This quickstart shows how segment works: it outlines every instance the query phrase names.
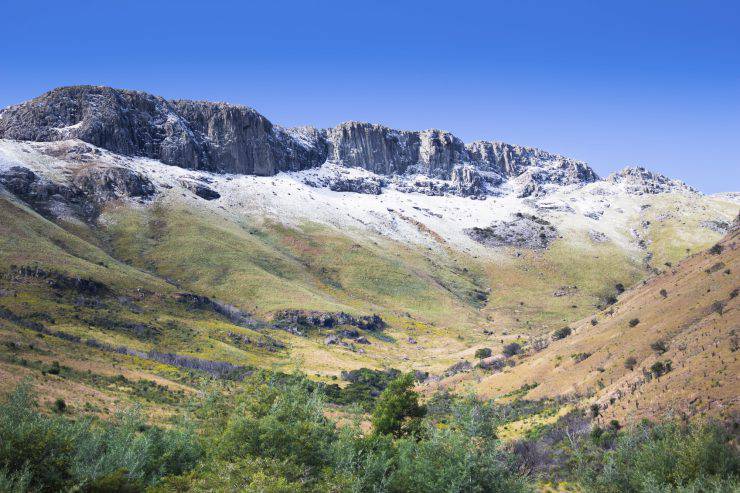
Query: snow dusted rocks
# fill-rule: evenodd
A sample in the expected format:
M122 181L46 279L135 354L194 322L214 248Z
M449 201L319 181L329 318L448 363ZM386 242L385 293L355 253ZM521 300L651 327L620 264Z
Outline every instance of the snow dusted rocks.
M517 213L509 220L495 221L490 226L482 228L478 227L470 228L465 231L471 238L477 242L490 247L509 246L524 248L538 249L547 248L552 241L557 237L557 229L548 221L533 215L521 213Z
M428 194L452 194L476 197L486 195L507 180L520 177L517 186L521 197L546 193L542 185L585 184L599 179L585 163L535 149L496 142L475 142L467 145L449 132L438 130L410 131L393 129L380 125L350 121L329 129L307 127L285 128L275 125L256 111L245 106L200 101L168 100L147 93L96 86L74 86L55 89L35 99L7 108L0 113L0 138L35 141L53 141L77 139L122 155L147 157L184 168L223 173L270 176L282 171L297 171L315 168L327 162L349 168L360 168L385 177L408 177L400 187ZM340 181L329 187L333 190L376 194L383 186L380 180Z
M606 181L621 186L629 193L637 195L648 194L654 194L670 192L678 192L699 193L695 189L678 180L671 179L659 173L653 172L641 167L626 167L620 171L612 174L607 177Z
M0 184L19 198L25 201L41 214L56 217L78 217L84 219L94 219L103 205L112 200L130 198L145 200L151 198L156 192L154 185L145 177L129 169L117 167L83 168L73 175L69 184L55 182L41 176L22 166L14 166L0 171Z
M189 180L180 180L180 184L186 189L192 192L197 196L205 200L215 200L220 198L220 194L214 190L203 184L195 181Z
M291 133L274 127L271 122L257 112L244 106L194 101L170 101L146 93L95 86L75 86L56 89L30 101L5 109L0 115L0 137L19 140L50 141L78 139L119 154L148 157L185 168L246 174L273 175L279 171L303 169L320 164L324 161L325 155L320 148L308 148Z

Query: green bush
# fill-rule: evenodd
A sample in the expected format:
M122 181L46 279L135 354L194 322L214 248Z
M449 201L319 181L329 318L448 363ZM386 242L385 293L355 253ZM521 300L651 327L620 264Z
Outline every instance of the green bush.
M329 453L332 443L336 438L335 426L323 415L324 407L322 394L316 390L309 390L302 381L285 385L277 385L257 382L248 384L247 390L238 397L238 403L235 410L230 417L223 432L214 445L218 450L219 457L224 459L260 456L279 461L287 460L311 470L324 466L328 463Z
M552 336L553 340L558 340L563 339L567 337L572 334L572 329L568 327L564 327L554 332Z
M626 433L621 434L612 450L593 454L588 458L582 453L578 469L581 482L585 489L596 493L684 491L732 491L732 486L736 487L740 470L740 460L737 452L730 443L730 438L719 426L712 424L688 427L672 423L657 425L645 423ZM708 490L702 488L712 485Z
M492 356L492 352L491 348L480 348L478 349L477 349L474 355L475 358L482 359Z
M414 378L412 373L407 373L392 381L379 397L372 415L372 423L376 433L385 434L391 434L395 436L402 436L412 433L418 425L418 419L424 416L425 410L418 402L418 394L413 390Z
M140 490L142 485L153 484L167 474L180 474L194 466L201 455L201 451L193 432L183 426L170 431L146 426L137 410L133 410L118 416L111 423L96 423L88 419L72 421L62 416L47 416L39 413L28 385L21 385L0 408L0 469L4 483L27 484L27 489L46 491L63 491L80 487L89 491L106 491L114 483L124 492L123 483Z

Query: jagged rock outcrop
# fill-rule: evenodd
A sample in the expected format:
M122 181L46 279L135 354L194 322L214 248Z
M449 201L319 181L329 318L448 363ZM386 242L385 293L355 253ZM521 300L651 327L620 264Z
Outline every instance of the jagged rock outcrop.
M0 115L0 137L20 140L47 141L78 139L120 154L150 157L166 163L192 169L248 174L273 175L279 171L303 169L321 164L326 159L321 146L308 148L289 131L275 128L271 122L254 110L244 106L196 101L170 101L146 93L98 86L74 86L56 89L30 101L4 109Z
M478 141L466 145L470 161L476 163L479 169L496 173L507 178L516 177L529 170L541 172L536 174L540 183L554 183L563 185L570 184L588 183L598 180L596 173L584 162L565 157L534 148L513 145L500 142Z
M599 178L585 163L535 149L496 142L476 142L466 145L452 134L439 130L412 131L396 130L380 125L351 121L326 130L309 127L284 128L273 124L261 114L245 106L199 101L169 100L141 92L97 86L75 86L55 89L35 99L7 108L0 113L0 138L36 141L52 141L78 139L119 154L154 158L165 163L191 169L243 174L273 175L281 171L295 171L318 167L328 161L344 167L357 167L382 175L417 175L453 182L449 184L429 184L430 193L454 193L470 196L485 195L488 185L499 186L503 180L529 173L520 193L524 195L540 193L542 184L574 184L590 182ZM357 189L364 193L377 193L377 187L366 190L354 183L336 185L346 191Z
M521 213L517 213L509 220L494 221L489 227L476 227L464 230L467 235L477 242L490 247L509 246L530 248L534 249L547 248L557 237L557 231L551 223L543 219L533 215Z
M659 173L648 170L643 167L625 167L625 168L608 176L606 180L612 183L621 185L626 192L638 195L645 194L654 194L677 191L693 193L698 193L697 190L687 185L683 181L671 179Z
M132 170L120 167L96 167L84 168L76 172L72 177L69 184L57 183L38 175L25 167L15 166L0 171L0 185L27 203L40 214L51 217L76 217L86 220L93 220L99 213L102 206L112 200L130 198L145 200L151 198L156 192L156 188L147 178Z
M452 134L438 130L414 131L399 131L380 125L350 121L328 130L329 160L346 166L359 167L380 174L390 175L411 172L439 178L448 178L453 167L468 160L464 144Z
M156 193L156 189L149 179L130 169L121 167L92 167L84 168L76 173L72 180L73 185L85 196L99 204L112 200L123 198L139 198L146 199L151 197Z
M206 200L215 200L221 197L219 193L205 185L204 184L189 180L181 180L180 183L183 187L189 190L199 197Z
M468 196L485 195L486 192L486 188L483 176L472 166L463 166L454 168L451 173L451 178L452 186L459 195Z

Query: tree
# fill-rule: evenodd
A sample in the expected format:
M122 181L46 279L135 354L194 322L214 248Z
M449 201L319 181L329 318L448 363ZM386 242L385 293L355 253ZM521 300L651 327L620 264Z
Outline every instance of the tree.
M478 348L475 353L475 357L479 359L483 359L491 356L493 351L489 348Z
M591 416L594 418L598 417L600 415L600 411L601 409L599 404L597 403L593 403L590 407Z
M392 381L379 397L372 415L372 423L376 433L381 434L391 434L397 437L411 434L418 425L419 418L423 417L426 409L418 404L418 393L413 390L414 378L412 373L407 373Z
M625 368L629 370L633 370L637 363L637 361L635 357L627 357L624 363Z

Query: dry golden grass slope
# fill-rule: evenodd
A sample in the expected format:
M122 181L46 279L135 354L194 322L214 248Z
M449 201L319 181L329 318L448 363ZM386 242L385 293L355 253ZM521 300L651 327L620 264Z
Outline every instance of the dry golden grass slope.
M736 228L713 248L693 255L661 274L622 294L615 305L571 325L574 333L564 339L552 342L544 351L522 355L515 366L503 372L485 375L471 373L457 379L456 383L474 384L478 393L492 396L503 395L526 384L539 384L525 396L530 399L569 394L583 395L584 404L599 403L603 420L617 419L623 423L653 417L710 415L724 417L736 414L740 400L739 370L740 320L738 313L738 273L740 269L740 229ZM649 369L657 362L671 361L672 371L655 379ZM627 368L627 358L634 358L634 369ZM664 342L665 353L653 343Z

